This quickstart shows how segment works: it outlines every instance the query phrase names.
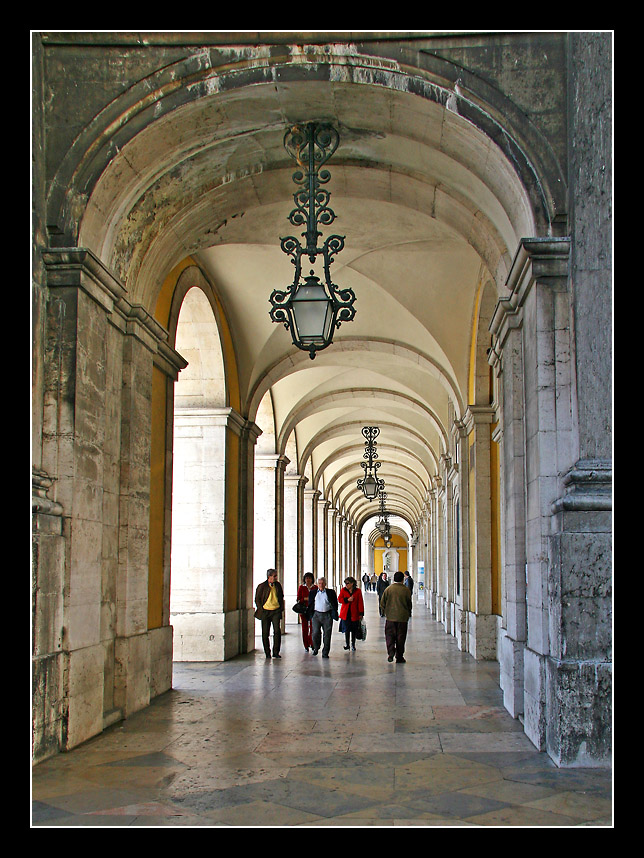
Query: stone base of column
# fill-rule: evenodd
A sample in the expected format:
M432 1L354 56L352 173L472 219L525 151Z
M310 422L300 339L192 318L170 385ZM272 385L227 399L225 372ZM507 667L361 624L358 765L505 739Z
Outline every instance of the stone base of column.
M443 624L446 634L454 635L455 623L454 611L455 607L454 603L444 599L443 610Z
M101 732L104 728L104 691L105 647L102 643L65 653L65 663L64 672L66 679L64 693L63 709L64 717L61 750L69 750Z
M467 629L468 617L468 613L462 609L459 605L455 605L454 620L454 634L459 650L463 651L467 651L468 645L468 633Z
M498 656L497 651L497 643L500 618L496 615L478 615L472 612L467 612L468 652L478 660L496 660Z
M150 644L150 700L168 690L172 687L173 638L173 626L165 626L160 628L149 630Z
M114 652L115 671L114 678L114 708L121 710L123 717L127 717L149 705L150 698L151 651L150 634L148 631L127 637L119 637L115 639ZM103 680L103 663L101 663L101 691Z
M545 657L533 651L526 646L524 650L524 732L539 751L545 751L546 728Z
M504 705L508 712L515 718L523 715L524 705L524 655L525 643L511 638L503 628L499 633L498 649L500 668L500 684L504 697Z
M185 662L193 661L197 662L224 661L254 649L254 621L252 608L225 612L183 613L171 614L170 620L174 629L174 661Z
M438 597L436 592L429 589L426 593L426 607L430 612L432 618L436 619L437 615L437 605Z
M34 659L32 667L33 709L32 758L35 764L59 752L63 742L63 736L66 730L66 714L64 705L62 683L64 655L60 652Z
M553 504L548 579L550 652L543 667L546 711L545 749L558 766L609 766L611 761L612 719L612 467L608 460L579 460L564 478L564 495Z
M546 662L546 694L548 717L546 728L546 751L559 767L610 767L612 760L612 664L593 663L563 662L548 658Z

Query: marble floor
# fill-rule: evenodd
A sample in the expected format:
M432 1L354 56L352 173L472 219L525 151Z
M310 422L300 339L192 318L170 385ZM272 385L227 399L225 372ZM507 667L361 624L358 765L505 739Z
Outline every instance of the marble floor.
M344 637L336 631L328 660L304 651L298 626L287 626L280 659L266 660L258 638L258 651L224 663L175 664L173 688L144 710L79 747L36 765L32 777L32 827L267 827L478 826L495 827L612 826L612 772L594 769L559 769L533 746L503 706L496 663L482 663L459 651L453 638L420 607L410 622L405 664L388 663L375 594L365 593L368 638L353 652L343 650Z

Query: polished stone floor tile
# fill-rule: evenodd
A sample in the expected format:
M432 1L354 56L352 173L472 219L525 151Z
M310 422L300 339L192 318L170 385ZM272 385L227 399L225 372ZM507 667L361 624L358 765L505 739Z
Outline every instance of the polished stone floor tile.
M37 827L530 827L612 827L612 776L606 769L558 769L546 755L538 752L503 706L497 662L478 662L458 649L455 642L425 611L418 609L410 623L405 664L388 663L375 594L365 596L370 637L353 652L342 650L343 636L335 634L329 660L304 652L298 626L288 626L280 660L266 660L261 649L224 663L175 664L172 690L153 701L151 706L72 751L44 761L34 768L32 780L32 826Z

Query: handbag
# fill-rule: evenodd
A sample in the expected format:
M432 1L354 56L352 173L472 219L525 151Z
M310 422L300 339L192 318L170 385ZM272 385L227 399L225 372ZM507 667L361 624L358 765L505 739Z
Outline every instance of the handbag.
M360 621L359 633L356 634L356 639L360 640L365 641L367 637L367 625L363 617Z
M300 614L304 614L308 611L308 606L301 602L297 602L293 605L292 609L295 613Z

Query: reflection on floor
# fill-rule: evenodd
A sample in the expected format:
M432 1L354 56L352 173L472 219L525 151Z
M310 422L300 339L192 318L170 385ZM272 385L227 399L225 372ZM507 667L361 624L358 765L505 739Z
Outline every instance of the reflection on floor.
M416 610L409 627L406 664L388 663L375 594L365 593L369 637L352 652L343 650L344 636L335 632L329 660L304 652L298 626L288 626L280 660L265 660L259 638L257 652L223 663L175 664L174 689L154 701L151 706L73 751L48 760L33 768L33 827L204 826L262 827L277 826L495 826L499 827L612 826L612 772L605 770L559 769L524 736L521 725L503 709L497 663L480 663L457 649L456 643L421 607Z

